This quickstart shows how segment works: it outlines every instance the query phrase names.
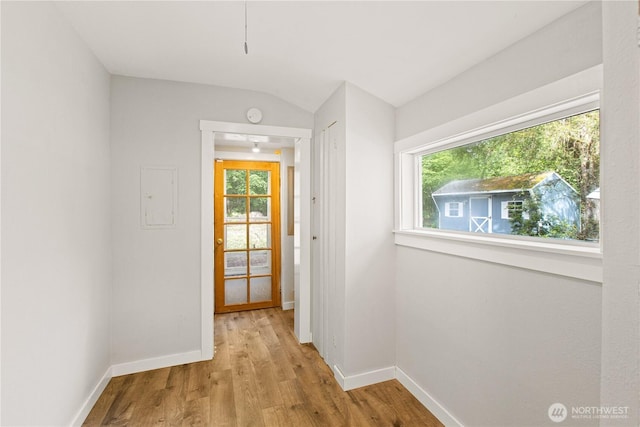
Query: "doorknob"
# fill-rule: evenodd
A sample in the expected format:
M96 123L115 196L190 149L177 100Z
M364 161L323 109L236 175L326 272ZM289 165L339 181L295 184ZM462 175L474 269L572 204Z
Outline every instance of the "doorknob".
M217 244L220 245L223 243L223 239L222 238L218 238L216 241Z

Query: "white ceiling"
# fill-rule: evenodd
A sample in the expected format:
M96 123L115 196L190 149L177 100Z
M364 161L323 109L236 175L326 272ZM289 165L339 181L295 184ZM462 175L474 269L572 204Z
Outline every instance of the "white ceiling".
M349 81L395 106L400 106L530 34L586 2L558 1L420 1L330 2L292 1L284 2L248 1L248 33L249 55L244 55L244 1L198 1L142 2L120 1L58 2L59 8L109 71L114 74L209 84L260 91L277 96L313 113L343 80Z

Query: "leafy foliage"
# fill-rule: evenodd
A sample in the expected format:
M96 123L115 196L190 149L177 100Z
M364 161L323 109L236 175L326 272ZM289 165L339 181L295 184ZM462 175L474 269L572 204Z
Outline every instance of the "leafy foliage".
M515 234L597 240L599 235L598 220L593 202L587 199L587 195L599 187L600 162L599 147L599 112L597 110L502 135L475 143L423 156L422 161L423 227L438 228L438 211L430 194L452 180L508 176L555 171L579 192L580 199L581 219L580 230L560 224L559 218L536 218L536 199L529 202L530 216L520 224L514 221L513 228Z
M269 171L253 170L249 171L249 176L247 177L247 170L238 170L230 169L226 171L226 179L225 186L227 195L247 195L247 178L249 182L249 195L267 195L269 191ZM229 197L227 201L227 217L241 217L247 214L246 198L233 198ZM250 202L249 211L260 215L267 216L268 200L266 197L251 197Z
M578 239L578 231L575 224L562 219L555 215L551 215L544 213L539 196L535 192L529 197L525 198L523 204L523 209L518 211L514 211L510 219L512 234L528 236Z

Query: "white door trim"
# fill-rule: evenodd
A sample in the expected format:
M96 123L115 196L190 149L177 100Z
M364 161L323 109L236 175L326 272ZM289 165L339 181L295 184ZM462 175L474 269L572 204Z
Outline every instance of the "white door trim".
M473 196L469 198L469 231L474 232L482 231L483 226L486 224L487 226L487 232L488 234L492 233L492 196ZM472 204L473 199L487 199L487 216L477 217L471 216L473 215Z
M213 169L215 150L214 140L216 132L297 138L299 142L295 143L296 174L299 179L300 202L299 211L294 213L300 222L295 231L299 233L300 251L299 280L296 284L294 329L300 343L311 341L310 303L310 248L311 160L311 149L310 144L312 131L307 129L200 120L201 138L201 351L203 360L212 358L214 353L214 330L213 326L214 304L214 265L213 260L214 192Z

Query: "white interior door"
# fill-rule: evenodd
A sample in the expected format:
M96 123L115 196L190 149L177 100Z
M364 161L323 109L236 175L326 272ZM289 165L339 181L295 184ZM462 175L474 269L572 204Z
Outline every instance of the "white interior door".
M325 158L324 149L325 130L316 133L313 142L313 157L312 166L313 182L312 187L313 191L312 204L312 223L313 235L311 244L313 265L312 278L312 301L311 305L312 329L312 333L313 343L323 357L325 356L325 334L323 308L322 302L324 297L324 260L323 251L324 239L322 235L323 227L323 208L325 204L324 197L324 176L325 178L324 167Z

